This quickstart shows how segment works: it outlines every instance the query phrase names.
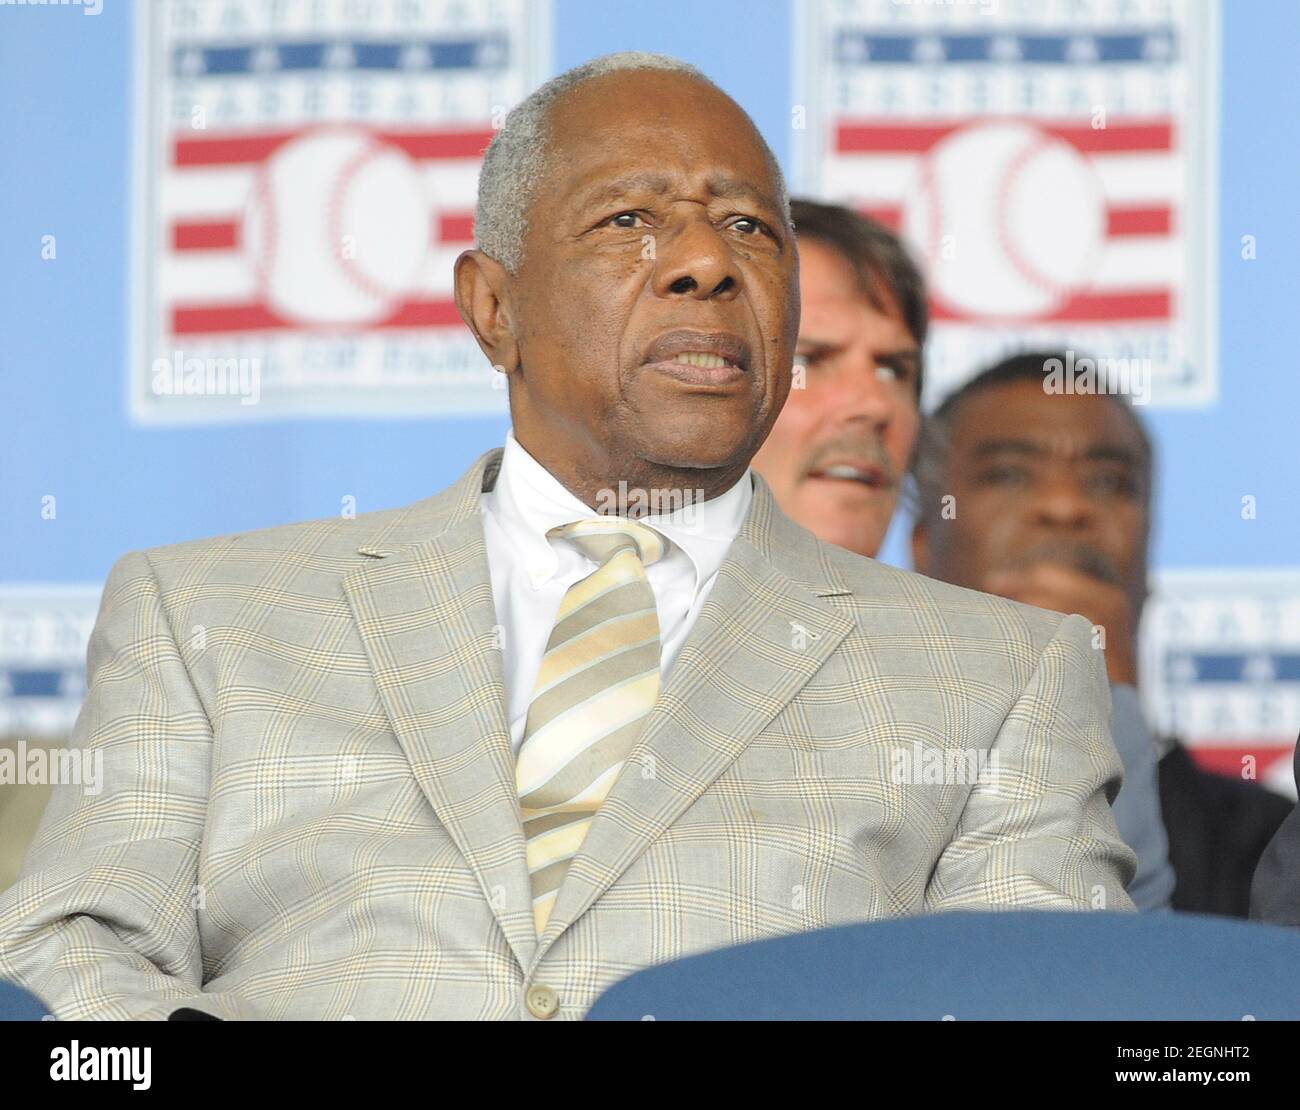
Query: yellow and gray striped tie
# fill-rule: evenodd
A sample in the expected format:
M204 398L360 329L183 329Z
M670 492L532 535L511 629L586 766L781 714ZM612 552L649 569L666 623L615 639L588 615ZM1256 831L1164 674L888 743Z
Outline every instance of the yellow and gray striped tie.
M580 521L549 530L548 537L567 540L598 565L598 569L569 588L561 602L530 701L516 775L531 882L536 929L540 936L553 908L562 880L596 813L618 775L660 690L660 635L655 600L643 569L663 556L667 541L651 528L618 516Z

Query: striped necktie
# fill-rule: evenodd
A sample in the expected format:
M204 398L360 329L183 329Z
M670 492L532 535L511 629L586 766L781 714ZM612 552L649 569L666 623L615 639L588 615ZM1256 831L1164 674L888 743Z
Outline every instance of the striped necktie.
M643 569L663 556L667 541L652 529L619 516L580 521L552 529L546 535L570 542L597 565L596 571L572 585L562 600L531 697L516 772L537 933L543 931L572 858L580 846L596 812L617 777L658 694L660 682L660 636L655 600Z

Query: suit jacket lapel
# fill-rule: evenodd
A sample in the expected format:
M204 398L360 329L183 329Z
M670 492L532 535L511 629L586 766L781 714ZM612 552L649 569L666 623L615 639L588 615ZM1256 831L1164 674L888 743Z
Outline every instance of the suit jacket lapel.
M360 549L372 560L346 576L343 584L384 705L419 785L468 862L521 966L527 967L537 946L506 714L500 641L478 505L480 491L494 482L501 451L488 452L453 488L412 508L392 529L390 542Z
M625 767L597 813L569 869L533 961L539 961L553 942L734 762L757 733L790 702L854 626L852 620L820 598L851 592L826 561L822 545L782 514L763 480L754 474L754 502Z

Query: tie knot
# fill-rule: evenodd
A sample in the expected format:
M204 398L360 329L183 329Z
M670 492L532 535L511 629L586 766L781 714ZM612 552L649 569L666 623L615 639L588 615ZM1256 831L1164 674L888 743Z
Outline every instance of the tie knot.
M601 567L622 550L632 550L645 567L663 557L667 542L661 534L649 527L623 517L614 516L582 520L553 528L547 534L548 538L564 539Z

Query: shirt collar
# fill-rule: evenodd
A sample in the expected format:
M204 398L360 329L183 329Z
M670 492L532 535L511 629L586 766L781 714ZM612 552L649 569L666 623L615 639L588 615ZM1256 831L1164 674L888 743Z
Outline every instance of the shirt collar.
M488 506L512 537L518 539L527 570L535 588L555 574L559 558L545 535L552 527L600 515L577 497L520 445L511 430L507 434L501 466ZM694 500L670 512L643 516L636 519L660 532L687 557L694 571L696 592L717 573L748 512L752 499L751 473L748 467L740 479L722 495L705 501Z

